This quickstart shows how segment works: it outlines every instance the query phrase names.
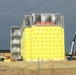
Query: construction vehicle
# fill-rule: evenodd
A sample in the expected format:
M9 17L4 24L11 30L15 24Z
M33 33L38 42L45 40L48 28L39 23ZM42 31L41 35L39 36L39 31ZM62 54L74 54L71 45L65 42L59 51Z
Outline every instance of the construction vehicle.
M70 52L67 57L68 60L76 60L75 57L76 59L76 52L74 52L74 48L76 37L76 33L75 31L75 35L72 41L71 48Z

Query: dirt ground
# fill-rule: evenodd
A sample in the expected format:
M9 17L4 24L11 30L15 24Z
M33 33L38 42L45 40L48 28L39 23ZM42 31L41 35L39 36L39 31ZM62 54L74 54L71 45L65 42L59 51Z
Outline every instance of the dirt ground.
M0 62L0 75L76 75L76 61L47 61L39 62L39 65L38 62L30 62L22 61L20 62L9 62L11 63Z

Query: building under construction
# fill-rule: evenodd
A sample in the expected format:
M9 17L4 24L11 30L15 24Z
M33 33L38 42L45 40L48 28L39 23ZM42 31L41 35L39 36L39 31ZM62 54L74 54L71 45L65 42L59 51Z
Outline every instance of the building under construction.
M14 57L17 61L21 56L21 52L20 49L21 51L20 46L21 46L20 42L21 32L20 28L22 27L19 26L12 26L10 29L10 51L13 59Z
M31 60L33 61L37 61L39 57L39 60L47 61L48 60L64 60L65 58L65 43L64 39L65 41L64 34L64 16L59 13L33 13L30 15L25 15L23 21L21 31L22 31L21 38L21 55L23 59L24 60L31 61Z

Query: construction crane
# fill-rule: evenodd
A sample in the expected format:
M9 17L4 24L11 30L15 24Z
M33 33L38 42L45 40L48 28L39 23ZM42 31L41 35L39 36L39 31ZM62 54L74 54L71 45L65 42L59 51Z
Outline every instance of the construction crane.
M72 41L71 48L69 55L67 58L69 60L74 60L74 58L75 58L73 54L74 48L76 37L76 33L75 31L75 35Z

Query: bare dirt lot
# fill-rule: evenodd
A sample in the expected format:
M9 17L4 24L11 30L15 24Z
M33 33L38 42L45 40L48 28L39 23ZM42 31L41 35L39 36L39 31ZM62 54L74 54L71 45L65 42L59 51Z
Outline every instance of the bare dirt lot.
M39 63L40 67L38 67L38 62L30 62L22 61L20 62L9 62L11 63L0 62L0 75L76 75L76 61L44 61Z

